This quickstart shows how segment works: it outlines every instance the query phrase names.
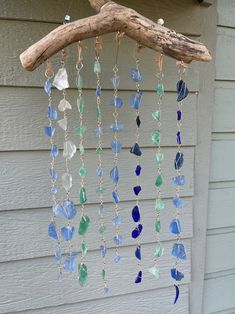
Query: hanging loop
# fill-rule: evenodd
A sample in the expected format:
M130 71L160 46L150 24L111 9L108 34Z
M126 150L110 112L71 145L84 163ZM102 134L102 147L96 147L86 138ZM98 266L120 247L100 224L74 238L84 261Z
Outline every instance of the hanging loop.
M52 68L52 64L49 59L48 61L47 59L46 64L45 77L49 79L51 79L54 75L53 66Z

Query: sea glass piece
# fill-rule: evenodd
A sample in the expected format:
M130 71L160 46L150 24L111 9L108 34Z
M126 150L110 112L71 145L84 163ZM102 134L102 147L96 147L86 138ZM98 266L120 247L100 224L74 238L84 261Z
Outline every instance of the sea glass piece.
M48 229L48 236L55 240L58 240L58 236L56 230L56 225L54 221L50 222Z
M66 191L67 192L71 189L72 185L72 175L68 173L64 173L62 176L62 185Z
M84 105L85 105L83 97L80 95L79 97L78 95L77 102L77 108L79 113L83 113L84 111Z
M175 218L176 219L173 219L169 227L170 232L174 234L178 234L176 235L180 234L181 230L181 227L179 219Z
M139 176L141 172L141 166L139 165L137 165L135 171L136 176Z
M160 110L158 110L152 113L152 117L156 120L160 120L161 114Z
M131 77L134 82L138 83L143 81L143 77L140 73L139 69L135 68L132 68L131 71Z
M81 89L83 86L83 79L81 75L79 73L76 78L76 85L78 89Z
M63 119L57 121L58 124L64 131L67 130L67 118L63 118Z
M186 83L182 80L181 80L177 82L177 86L176 87L178 95L177 97L177 101L179 102L186 98L188 94L188 89Z
M141 260L141 247L139 244L136 248L135 253L136 258L140 260Z
M55 133L55 127L53 126L45 126L44 128L45 134L49 137L53 137Z
M163 179L161 175L158 175L156 179L155 184L156 187L160 187L163 183Z
M181 145L181 133L179 130L176 135L177 144Z
M178 300L179 296L179 289L178 285L175 285L174 283L175 291L175 296L174 303L175 305Z
M165 204L163 200L161 198L157 198L155 204L155 210L158 212L162 212L160 211L164 210L165 206Z
M138 224L138 225L132 232L132 238L134 238L134 239L140 236L141 233L143 229L143 225L142 224Z
M98 147L96 150L97 155L98 154L101 154L103 151L102 147Z
M98 177L102 177L104 174L104 172L102 166L98 166L96 170L97 175Z
M120 109L123 105L123 100L119 97L116 97L112 98L109 104L109 105L114 106L115 106Z
M83 179L85 177L87 173L87 169L84 167L80 167L79 170L79 174Z
M69 88L68 75L66 69L63 67L59 69L54 78L53 82L53 86L55 86L58 90L62 91L61 90Z
M58 262L56 263L60 263L62 260L62 254L61 249L59 245L56 246L55 255L55 260Z
M121 224L121 220L120 215L119 217L118 215L114 217L112 221L113 225L116 226L120 225Z
M94 65L94 73L97 74L101 73L101 66L99 61L97 60L95 60Z
M136 117L136 123L138 127L139 128L141 124L141 121L139 115Z
M124 123L120 122L118 122L118 121L110 125L110 129L114 132L119 132L123 131L124 127Z
M140 92L136 92L136 93L131 95L130 102L131 107L136 110L138 110L140 108L142 101L142 94L144 93Z
M161 243L157 244L156 246L154 255L157 257L161 257L162 256L164 252L164 248Z
M121 257L120 255L116 254L114 258L115 263L118 263L120 261Z
M44 90L48 95L49 97L51 94L52 84L49 78L45 81L44 86Z
M156 232L158 232L158 234L161 230L161 222L158 218L157 220L156 218L155 227Z
M99 97L101 96L101 87L99 84L96 88L96 96Z
M58 191L56 187L52 187L51 189L51 193L54 194L56 194Z
M136 204L136 207L135 205L132 211L132 217L135 222L138 222L140 219L140 213L139 208Z
M83 287L85 284L87 280L88 274L87 270L87 266L83 263L81 263L80 265L79 263L78 270L78 276L79 284Z
M79 126L75 127L75 133L79 136L83 136L87 129L87 127L82 125L77 125Z
M184 158L184 154L180 152L177 152L175 159L174 164L175 169L177 170L181 169L182 165L183 167Z
M105 211L104 205L102 203L99 207L99 214L103 214Z
M72 240L74 233L74 227L72 226L64 226L66 227L62 227L61 230L61 234L64 241L68 241Z
M71 272L76 270L76 257L77 253L76 252L72 252L66 257L64 265L64 269Z
M87 231L90 225L90 218L87 216L82 216L81 221L80 219L79 227L78 231L79 235L84 235Z
M83 187L80 189L80 204L85 204L87 201L86 189Z
M173 198L172 201L173 205L177 208L182 208L183 206L183 202L181 198L177 197Z
M142 154L140 147L138 143L135 143L133 147L132 145L132 149L131 147L130 152L131 153L137 156L141 156Z
M133 188L133 190L135 195L137 196L141 191L142 190L140 185L136 186Z
M117 89L120 83L120 77L116 75L114 77L113 76L111 80L114 88Z
M156 86L156 90L157 94L161 97L164 95L164 87L163 83L158 83Z
M103 131L101 127L97 127L97 129L96 127L94 131L96 136L100 136L103 135Z
M64 99L60 100L58 107L59 111L64 112L66 110L71 110L72 108L71 104L65 99L63 98Z
M100 245L100 248L101 256L104 257L106 256L107 250L105 246L104 245Z
M111 145L113 153L117 154L120 153L120 152L122 148L122 146L120 142L116 140L113 140L111 143Z
M179 110L177 112L177 119L179 122L182 118L182 112L183 111Z
M47 114L48 118L48 119L53 120L57 120L57 115L58 117L56 109L54 107L50 106L48 106L48 116Z
M50 176L52 180L52 181L56 181L58 177L58 175L56 171L52 168L50 168L49 171Z
M113 191L112 194L113 202L116 204L120 202L120 199L116 191Z
M117 235L114 236L113 240L116 246L117 245L118 246L122 244L123 240L123 239L122 235L117 234Z
M76 152L76 147L74 143L71 141L69 140L64 142L63 157L67 159L72 159L74 155Z
M181 281L184 277L184 274L176 269L177 268L172 268L171 271L171 277L177 281Z
M101 111L100 107L97 107L96 110L96 117L99 118L101 117Z
M185 176L183 175L179 175L172 178L172 180L173 184L180 186L186 185L185 184Z
M50 154L51 157L56 158L58 156L59 152L57 145L53 144L52 143Z
M63 202L58 204L54 206L53 207L53 211L56 216L70 220L73 219L76 215L77 211L75 206L73 202L69 200L64 200Z
M156 158L156 162L159 164L161 164L163 162L164 158L164 154L162 153L156 153L155 158Z
M106 190L106 188L104 187L99 186L96 190L96 193L99 194L103 194Z
M80 152L80 154L84 154L85 150L84 146L80 143L78 147L78 148Z
M142 279L142 271L139 271L137 276L135 280L135 283L141 283Z
M111 169L110 173L110 177L114 184L115 182L115 184L118 183L119 179L119 171L117 166L115 166Z
M155 131L151 133L151 139L153 144L158 145L160 142L161 137L160 136L160 130L159 129L155 130Z
M106 226L101 226L98 230L101 235L103 235L106 231L107 230Z
M180 259L185 260L187 258L186 255L185 249L183 244L181 243L174 243L173 246L172 251L172 255L177 258Z
M158 280L160 277L160 269L157 267L150 267L148 270L150 274L151 274Z
M104 292L106 295L109 291L109 288L108 287L104 287Z

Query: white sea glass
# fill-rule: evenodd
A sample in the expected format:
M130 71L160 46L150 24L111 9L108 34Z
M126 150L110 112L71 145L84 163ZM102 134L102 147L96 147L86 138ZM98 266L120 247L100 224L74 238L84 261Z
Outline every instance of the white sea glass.
M67 192L71 189L72 185L72 175L68 173L64 173L62 176L62 185L66 191Z
M67 159L72 159L72 158L76 152L76 148L77 149L75 145L72 141L68 140L70 141L65 141L64 144L63 157Z
M63 98L64 99L60 100L58 107L59 111L63 112L68 109L70 109L68 110L72 109L72 107L70 103L65 99Z
M65 68L60 68L56 74L53 81L53 86L55 86L58 90L62 90L67 88L69 87L68 76L67 72Z
M65 118L57 121L59 126L65 131L67 130L67 118Z

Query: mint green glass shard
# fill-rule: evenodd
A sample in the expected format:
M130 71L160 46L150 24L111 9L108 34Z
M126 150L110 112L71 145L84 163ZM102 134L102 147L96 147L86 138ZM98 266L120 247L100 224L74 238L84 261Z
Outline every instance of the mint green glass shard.
M157 233L158 231L158 234L161 230L161 223L159 219L157 219L155 223L155 229Z
M160 130L159 129L155 130L152 134L151 132L151 137L152 143L158 145L160 142Z
M156 91L158 95L162 97L164 94L164 85L162 83L158 83L156 86Z
M161 114L159 110L156 111L152 113L152 117L156 120L160 120L160 118Z
M162 212L160 211L164 210L165 206L165 204L163 200L161 198L157 198L155 204L155 210L158 212Z
M106 190L107 189L103 187L99 187L96 189L96 193L99 194L103 194Z
M100 147L99 146L96 150L97 155L98 154L101 154L103 151L104 150Z
M81 248L82 254L84 257L87 253L87 247L85 241L82 241Z
M94 72L95 74L100 73L101 73L101 66L99 61L97 59L94 63Z
M84 146L81 144L79 144L78 148L81 154L84 154L85 150Z
M78 231L79 235L84 235L87 231L90 225L90 218L87 216L82 216L81 221L80 219L79 227Z
M163 179L161 175L158 175L156 181L155 182L155 186L159 188L163 183Z
M77 106L79 113L83 113L84 111L84 107L85 103L84 105L84 100L82 96L79 96L77 99Z
M81 89L83 86L83 80L81 75L79 73L76 78L76 84L77 88Z
M80 204L85 204L87 202L87 198L86 191L84 187L83 186L80 190Z
M148 269L150 274L151 274L157 279L161 278L160 277L160 269L156 267L152 267Z
M84 167L80 167L79 171L79 175L83 178L85 177L87 173L87 169Z
M98 230L100 234L104 234L105 233L107 229L106 226L101 226Z
M96 108L96 114L97 118L100 118L101 116L101 109L100 108Z
M102 269L102 279L105 280L106 274L105 269Z
M80 136L84 135L85 131L86 133L87 128L88 127L84 126L79 125L79 126L75 128L75 133Z
M162 256L164 252L164 248L160 242L159 244L157 244L154 255L157 257L161 257Z
M79 282L82 287L84 286L87 280L88 274L87 270L87 266L84 264L79 264L78 267L78 278Z
M162 153L156 153L156 157L155 155L156 159L156 161L159 165L160 164L163 162L164 158L164 154Z

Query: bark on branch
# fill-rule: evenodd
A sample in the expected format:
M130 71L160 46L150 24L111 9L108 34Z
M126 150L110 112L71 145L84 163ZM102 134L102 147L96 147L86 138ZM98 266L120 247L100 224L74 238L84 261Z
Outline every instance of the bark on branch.
M204 44L189 38L165 27L157 24L136 12L135 10L119 5L112 1L108 0L89 0L90 4L98 13L93 16L75 21L58 27L40 40L30 47L19 56L23 67L28 70L34 70L42 63L59 51L72 43L89 38L117 31L123 32L128 36L144 46L162 53L175 59L189 63L194 60L199 61L210 61L212 58L209 51Z

